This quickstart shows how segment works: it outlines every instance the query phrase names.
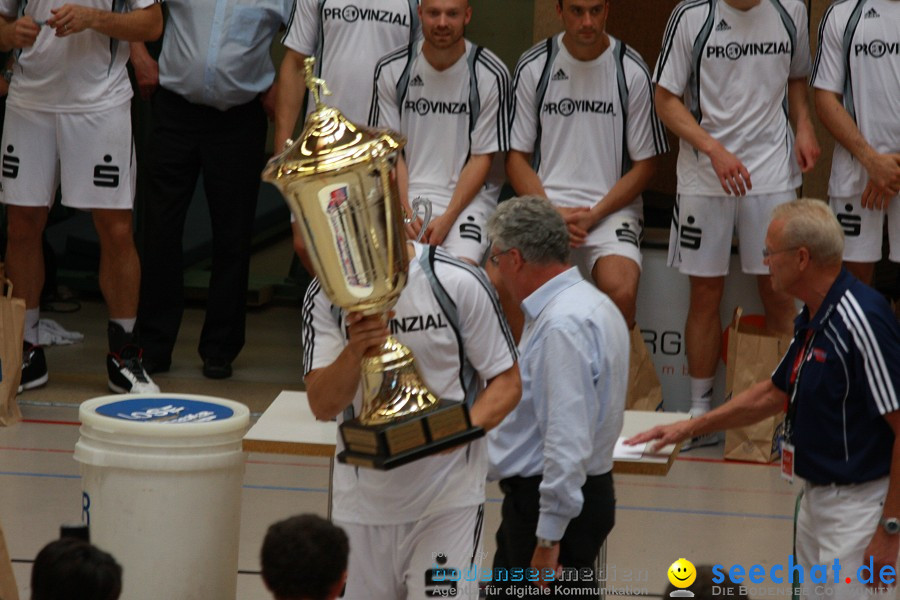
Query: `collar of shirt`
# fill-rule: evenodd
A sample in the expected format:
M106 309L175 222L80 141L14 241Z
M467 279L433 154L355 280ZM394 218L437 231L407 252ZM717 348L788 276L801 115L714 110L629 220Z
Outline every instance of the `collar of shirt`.
M804 305L800 313L795 320L795 330L799 330L803 328L809 328L817 331L822 329L838 303L855 280L854 278L846 269L842 268L837 278L832 285L826 295L815 317L810 322L808 306Z
M559 274L546 282L522 301L521 305L524 315L528 321L534 321L551 301L557 296L565 290L583 280L582 276L576 267L570 267L569 269Z

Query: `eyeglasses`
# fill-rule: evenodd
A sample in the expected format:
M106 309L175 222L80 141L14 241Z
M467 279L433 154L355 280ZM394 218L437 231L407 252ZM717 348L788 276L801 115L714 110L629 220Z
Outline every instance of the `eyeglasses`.
M499 252L489 257L489 259L495 266L499 265L499 257L513 250L515 248L509 248L509 249Z
M790 247L779 250L772 250L765 246L762 251L762 255L765 260L776 254L798 250L801 246L793 246L795 247Z

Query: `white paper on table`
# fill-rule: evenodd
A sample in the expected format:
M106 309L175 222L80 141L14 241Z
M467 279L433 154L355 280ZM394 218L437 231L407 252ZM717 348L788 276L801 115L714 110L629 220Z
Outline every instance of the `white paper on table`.
M614 460L639 460L641 459L648 444L648 442L642 443L632 446L628 446L624 445L625 437L619 437L614 448L613 457Z

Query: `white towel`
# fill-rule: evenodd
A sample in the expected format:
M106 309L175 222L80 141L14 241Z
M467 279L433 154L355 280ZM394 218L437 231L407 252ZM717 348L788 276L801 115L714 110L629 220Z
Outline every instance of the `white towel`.
M40 346L61 345L67 345L83 341L84 335L78 332L68 331L52 319L40 318L38 325L38 342Z

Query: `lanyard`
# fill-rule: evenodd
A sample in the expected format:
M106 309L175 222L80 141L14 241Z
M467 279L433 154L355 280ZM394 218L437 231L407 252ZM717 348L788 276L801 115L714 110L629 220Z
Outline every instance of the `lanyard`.
M784 438L789 444L792 440L792 426L796 415L797 407L797 394L799 378L804 365L809 361L813 348L813 343L815 336L814 330L811 329L807 331L803 344L797 354L793 363L789 381L788 392L789 397L784 426Z

